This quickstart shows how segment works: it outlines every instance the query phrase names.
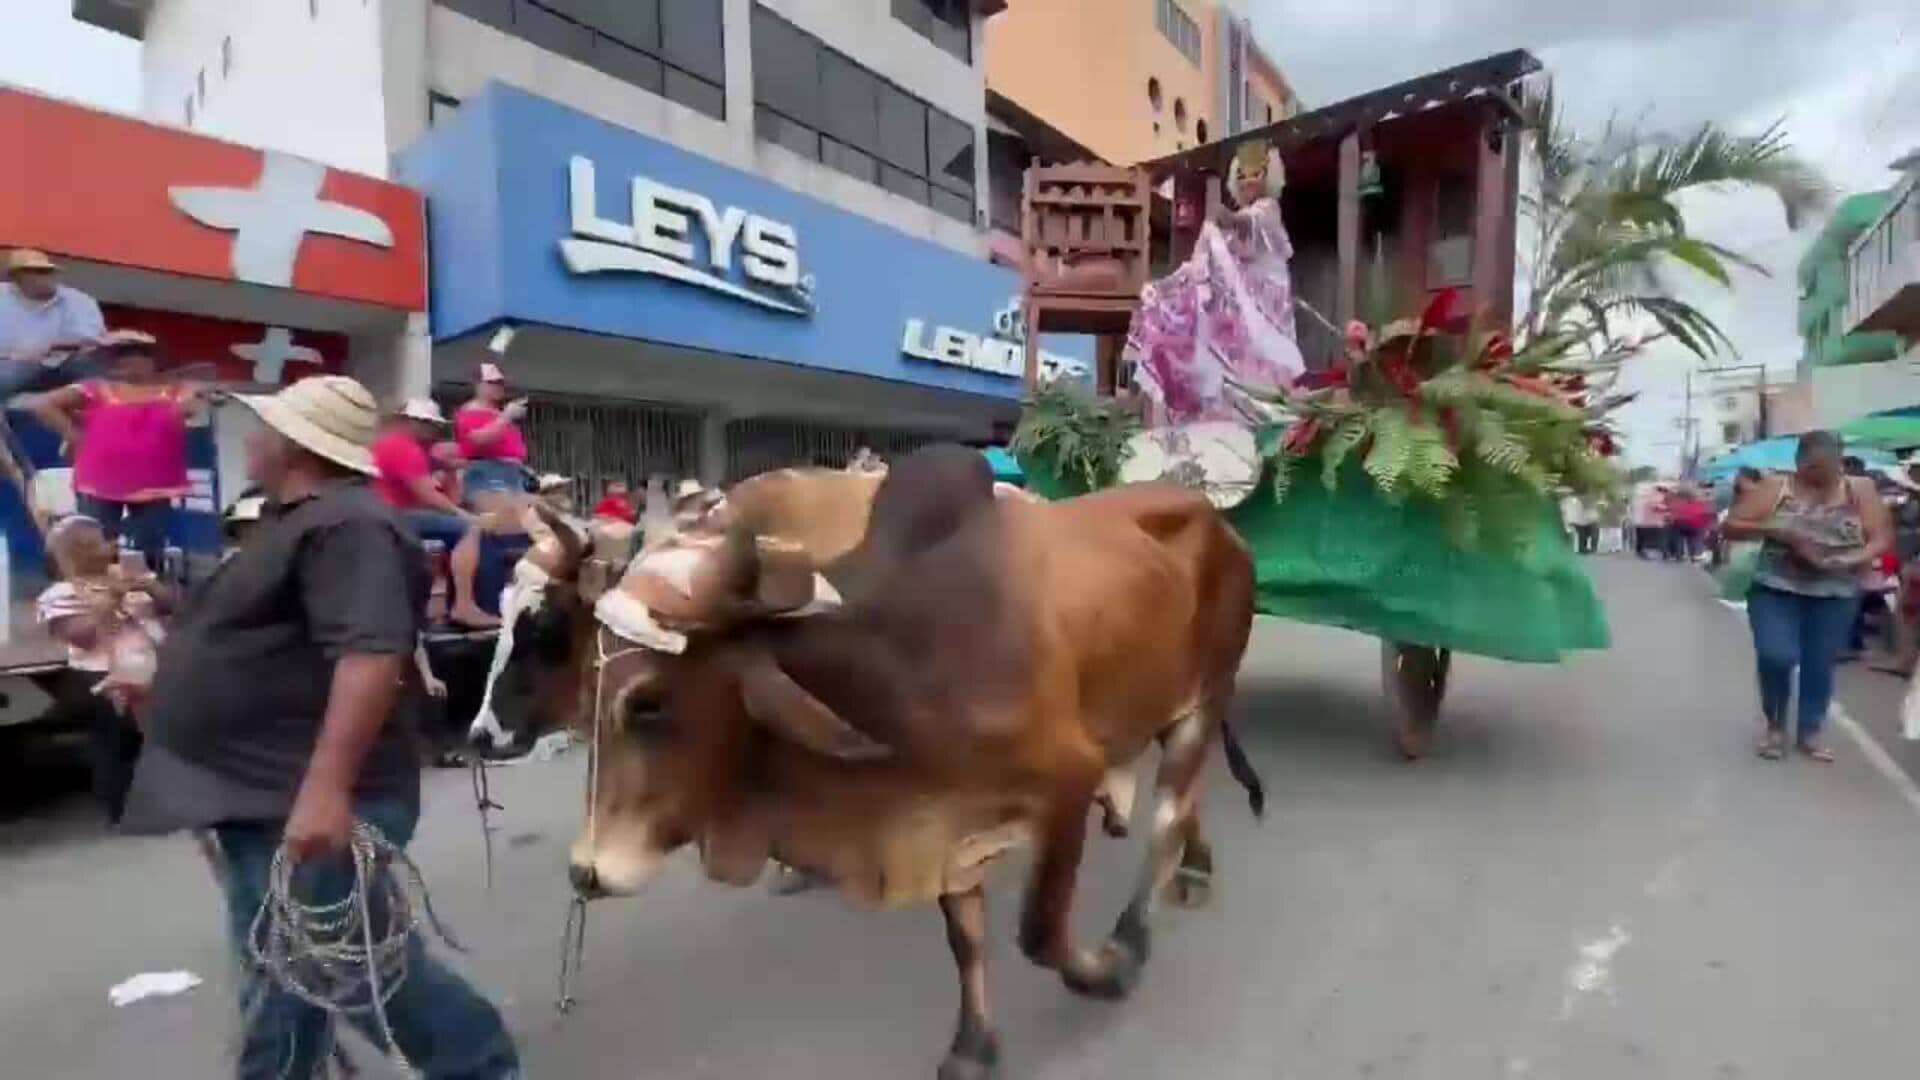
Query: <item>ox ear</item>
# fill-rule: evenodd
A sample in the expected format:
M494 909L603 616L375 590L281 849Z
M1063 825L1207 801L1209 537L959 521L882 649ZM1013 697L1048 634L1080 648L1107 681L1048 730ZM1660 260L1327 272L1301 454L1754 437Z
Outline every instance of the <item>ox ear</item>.
M760 724L777 735L822 755L848 761L876 760L890 755L892 750L851 726L784 672L770 653L759 648L744 652L740 672L743 702L749 714Z
M535 546L528 554L551 575L558 580L570 580L578 571L586 553L586 544L577 528L562 516L542 502L534 502L530 509L531 520L524 522Z

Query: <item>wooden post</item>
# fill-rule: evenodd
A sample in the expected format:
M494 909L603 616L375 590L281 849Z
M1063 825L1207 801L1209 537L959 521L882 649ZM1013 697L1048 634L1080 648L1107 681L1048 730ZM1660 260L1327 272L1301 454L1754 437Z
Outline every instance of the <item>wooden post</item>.
M1098 395L1108 397L1115 395L1119 386L1119 369L1125 338L1119 335L1104 334L1096 337L1096 386Z
M1503 328L1512 320L1514 267L1514 232L1512 220L1516 213L1516 193L1509 182L1509 158L1518 159L1510 151L1514 137L1497 135L1498 114L1489 107L1476 140L1477 179L1473 242L1473 306L1477 312Z
M1357 298L1360 252L1361 209L1358 189L1361 157L1358 131L1346 135L1339 145L1338 168L1337 239L1338 277L1336 285L1335 324L1342 328L1357 315Z

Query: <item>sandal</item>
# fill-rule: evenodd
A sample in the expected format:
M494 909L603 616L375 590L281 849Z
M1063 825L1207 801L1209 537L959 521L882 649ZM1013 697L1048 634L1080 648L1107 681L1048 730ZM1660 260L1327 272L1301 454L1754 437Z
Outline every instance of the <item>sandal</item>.
M1768 760L1780 760L1784 757L1785 747L1785 739L1783 733L1769 731L1757 745L1756 752L1762 758Z
M1799 742L1796 747L1797 751L1802 755L1813 761L1825 764L1832 764L1836 759L1833 752L1815 743L1807 742Z

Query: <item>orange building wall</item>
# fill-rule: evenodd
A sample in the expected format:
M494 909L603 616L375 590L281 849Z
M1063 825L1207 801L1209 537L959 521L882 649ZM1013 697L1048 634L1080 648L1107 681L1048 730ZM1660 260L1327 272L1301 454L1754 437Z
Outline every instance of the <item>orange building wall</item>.
M1206 119L1211 140L1225 136L1224 121L1215 108L1219 41L1215 7L1206 0L1176 0L1200 28L1202 64L1196 67L1156 29L1154 0L1010 0L1007 10L986 21L987 85L1112 163L1129 164L1197 146L1197 121ZM1149 101L1149 78L1159 79L1163 103L1157 115ZM1175 101L1184 100L1187 113L1185 131L1176 130Z

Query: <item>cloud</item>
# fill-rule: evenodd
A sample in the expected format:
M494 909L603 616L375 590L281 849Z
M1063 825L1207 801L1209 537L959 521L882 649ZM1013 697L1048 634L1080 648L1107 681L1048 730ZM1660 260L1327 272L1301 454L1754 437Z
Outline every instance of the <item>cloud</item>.
M1712 122L1737 131L1756 132L1780 120L1800 153L1823 171L1841 194L1884 187L1895 180L1886 165L1920 142L1920 3L1909 0L1612 0L1421 0L1349 0L1340 4L1259 2L1249 5L1258 39L1279 62L1310 107L1511 48L1528 47L1549 67L1562 105L1579 131L1597 131L1611 119L1672 131ZM1802 349L1795 323L1797 261L1823 220L1796 233L1787 229L1778 206L1762 195L1700 194L1685 205L1694 232L1747 254L1771 270L1771 277L1737 271L1733 291L1674 274L1684 296L1713 315L1740 350L1720 363L1763 363L1788 378ZM1630 364L1622 383L1642 390L1644 397L1619 415L1634 458L1670 467L1676 461L1691 355L1665 344Z

